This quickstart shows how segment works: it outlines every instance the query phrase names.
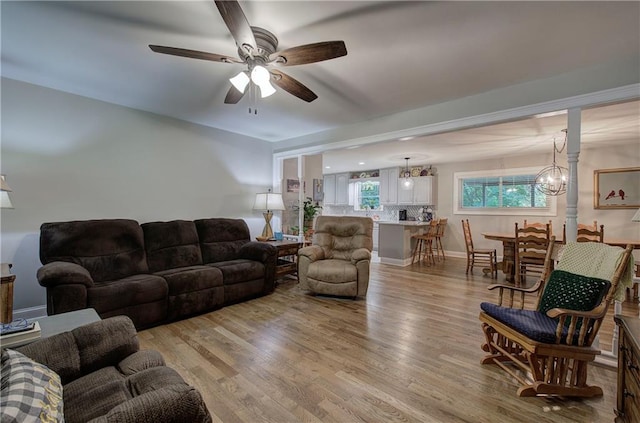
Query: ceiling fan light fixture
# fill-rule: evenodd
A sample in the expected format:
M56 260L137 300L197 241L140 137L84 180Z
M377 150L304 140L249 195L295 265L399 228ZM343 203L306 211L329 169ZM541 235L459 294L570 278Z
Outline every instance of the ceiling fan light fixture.
M267 81L259 85L260 90L261 94L261 98L265 98L270 96L276 92L275 88L273 87L269 81Z
M249 77L245 71L242 71L232 78L230 78L230 81L236 89L242 93L244 93L246 88L250 81Z
M251 71L251 81L257 85L262 86L265 82L268 83L270 79L270 74L268 70L264 67L257 64Z

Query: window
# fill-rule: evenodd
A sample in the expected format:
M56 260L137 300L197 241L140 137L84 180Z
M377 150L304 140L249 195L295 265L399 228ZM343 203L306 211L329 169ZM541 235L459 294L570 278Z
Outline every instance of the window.
M454 188L455 200L454 214L488 214L515 215L519 214L534 215L556 215L555 197L547 196L539 191L536 187L535 177L539 169L535 168L522 168L520 169L505 169L489 171L469 172L458 172L454 174Z
M379 180L371 180L369 181L359 181L354 183L354 210L382 210L382 206L380 205L379 192Z

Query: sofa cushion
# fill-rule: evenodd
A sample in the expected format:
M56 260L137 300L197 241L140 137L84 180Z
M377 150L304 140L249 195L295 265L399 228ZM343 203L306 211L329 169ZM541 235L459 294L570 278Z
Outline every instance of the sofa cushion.
M338 259L327 259L317 261L310 264L308 269L307 276L309 278L329 283L342 283L354 281L357 281L357 267L349 261Z
M55 261L65 261L79 264L88 270L94 282L98 282L118 279L132 275L148 272L143 233L141 227L135 220L121 219L94 220L47 223L42 224L40 230L40 261L45 264Z
M110 366L95 371L64 385L65 417L66 423L85 422L105 414L118 405L132 398L123 375L121 375L115 367Z
M264 278L265 271L265 267L263 263L255 261L243 259L238 259L211 263L207 265L218 269L222 272L224 285L229 285Z
M167 222L153 222L145 223L141 225L144 235L144 239L148 265L150 272L154 273L175 268L199 265L203 264L199 243L198 236L194 222L182 220L176 220Z
M223 285L223 274L219 269L208 266L193 266L166 270L154 274L164 278L168 285L168 291L170 296L180 295L179 294L199 291L210 288Z
M19 352L8 349L3 349L1 355L1 387L0 396L1 422L7 423L31 421L54 422L63 422L63 395L60 377L54 372L45 366L30 359Z
M249 229L245 221L241 219L217 218L211 218L207 219L200 219L194 221L197 230L201 248L203 261L205 264L222 261L231 260L238 258L238 252L241 246L250 241L250 234Z
M148 274L139 274L116 280L102 283L88 290L87 306L93 308L101 315L106 312L117 309L122 309L130 306L134 306L167 299L168 293L168 286L166 280L160 276Z
M140 350L128 356L117 365L118 370L124 375L127 376L146 369L166 365L163 357L157 350Z
M141 395L151 391L157 390L170 385L178 384L187 385L179 374L174 369L164 366L160 366L147 369L136 373L127 378L127 385L131 394L135 396Z

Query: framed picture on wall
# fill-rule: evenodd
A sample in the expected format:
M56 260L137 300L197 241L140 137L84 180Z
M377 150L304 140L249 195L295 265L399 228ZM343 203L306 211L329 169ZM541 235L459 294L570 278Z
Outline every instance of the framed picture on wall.
M604 169L598 170L594 170L594 209L611 209L640 208L640 167L632 168Z
M287 179L287 192L299 192L300 188L300 181L296 179Z
M322 201L323 199L323 179L313 179L313 200L316 201Z

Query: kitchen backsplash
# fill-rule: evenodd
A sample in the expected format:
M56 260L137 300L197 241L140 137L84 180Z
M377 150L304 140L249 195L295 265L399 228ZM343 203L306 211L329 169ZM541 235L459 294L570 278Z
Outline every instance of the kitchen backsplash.
M426 216L419 211L430 207L433 209L432 218L436 218L436 211L434 206L424 205L406 205L408 206L394 205L384 206L383 210L359 211L355 211L352 206L343 206L325 205L322 211L322 215L341 215L364 216L368 216L372 217L376 220L385 221L397 221L398 219L399 210L407 210L407 216L408 220L416 220L420 216ZM378 215L379 219L374 218Z

